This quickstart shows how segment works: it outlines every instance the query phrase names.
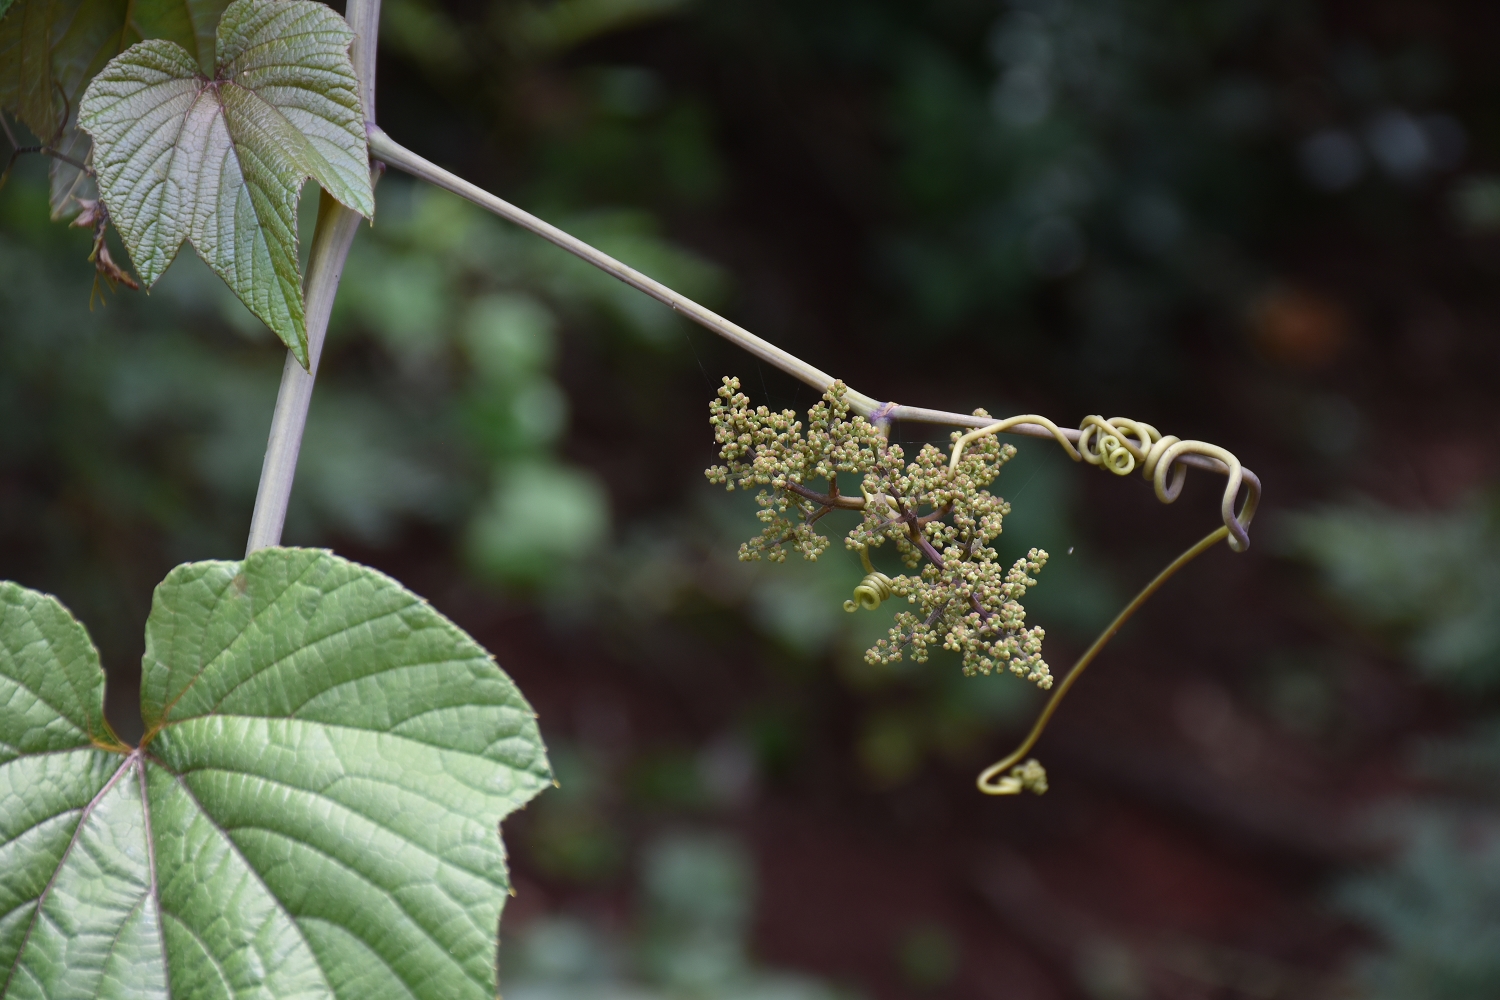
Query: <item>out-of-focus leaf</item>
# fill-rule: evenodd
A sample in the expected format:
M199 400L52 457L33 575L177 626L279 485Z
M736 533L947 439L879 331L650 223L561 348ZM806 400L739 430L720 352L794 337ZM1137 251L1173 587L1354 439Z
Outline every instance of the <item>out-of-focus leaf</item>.
M1406 513L1370 505L1331 508L1292 519L1287 534L1288 551L1318 568L1327 591L1359 622L1396 638L1407 655L1432 676L1460 686L1483 688L1500 681L1500 526L1491 503L1480 502L1446 513Z
M0 1L0 108L13 110L43 142L53 142L64 130L86 86L110 59L140 40L153 39L171 40L186 49L204 73L212 72L215 29L228 0L13 0Z
M509 879L496 824L544 787L551 775L531 709L486 651L417 597L374 570L314 550L266 549L240 561L181 565L158 587L148 625L141 694L147 733L137 751L120 746L102 721L103 674L85 632L55 600L8 583L0 587L0 959L4 996L180 996L494 998L495 937Z
M1419 744L1413 757L1416 772L1427 779L1500 802L1500 718L1490 714L1459 737L1433 739Z
M599 36L672 13L686 6L692 0L560 0L554 3L526 7L518 25L520 36L537 49L549 52L567 49Z
M370 218L374 203L357 81L348 53L354 35L340 16L314 0L239 0L226 8L218 30L218 58L212 80L203 73L188 51L171 41L146 41L131 48L93 79L80 104L80 124L96 141L95 162L102 193L145 286L160 277L186 238L257 316L279 336L303 365L308 365L296 223L301 183L311 176L337 201Z
M473 63L463 31L441 6L429 0L390 0L382 6L382 18L387 28L381 39L383 46L413 58L428 72L440 77L449 76L471 70Z
M556 917L530 920L520 935L505 945L504 995L515 1000L666 1000L673 997L699 997L717 1000L836 1000L852 996L812 979L764 968L750 961L746 942L753 905L753 870L750 857L735 840L714 835L670 834L658 838L646 849L641 872L643 915L632 964L623 943L581 921Z
M1398 860L1387 869L1344 885L1341 897L1344 908L1372 926L1386 945L1385 953L1367 956L1357 968L1366 990L1361 994L1376 1000L1489 1000L1500 982L1500 836L1493 828L1478 836L1446 818L1429 815L1416 824Z
M608 500L602 488L593 477L573 469L534 462L505 468L498 476L491 496L470 524L469 555L477 570L494 578L525 583L539 583L548 580L559 563L581 557L601 544L608 530Z
M79 213L80 200L97 199L97 189L92 179L81 169L68 161L55 157L49 162L49 204L52 221L71 219ZM91 142L86 134L79 130L75 119L70 122L54 145L57 151L79 163L86 163L91 153Z

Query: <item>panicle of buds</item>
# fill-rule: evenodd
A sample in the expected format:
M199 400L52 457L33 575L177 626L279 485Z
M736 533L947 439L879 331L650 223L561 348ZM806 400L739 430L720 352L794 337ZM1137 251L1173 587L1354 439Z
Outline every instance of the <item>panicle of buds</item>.
M891 663L908 654L920 663L933 645L959 653L967 674L1006 669L1046 689L1053 679L1041 652L1044 629L1027 626L1022 600L1048 558L1045 550L1033 549L1007 569L990 543L999 535L1010 504L986 489L1016 450L991 436L972 441L951 470L948 453L924 443L909 462L901 446L889 442L883 428L849 412L844 383L835 382L801 422L795 411L753 407L735 378L726 378L710 406L710 420L723 464L705 470L709 480L730 489L759 489L761 534L740 546L740 559L785 561L788 548L813 561L829 547L829 538L817 532L818 521L835 510L853 510L862 516L845 537L845 547L866 556L889 542L909 572L883 579L874 592L905 598L914 609L898 611L888 636L865 653L869 662ZM840 492L840 473L848 486L858 483L858 493ZM868 598L845 606L874 607Z

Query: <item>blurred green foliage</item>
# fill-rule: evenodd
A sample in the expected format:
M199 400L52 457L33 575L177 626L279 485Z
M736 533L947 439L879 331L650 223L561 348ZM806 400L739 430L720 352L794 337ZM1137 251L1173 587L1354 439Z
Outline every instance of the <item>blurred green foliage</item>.
M1288 549L1317 567L1325 590L1361 625L1375 630L1397 644L1400 653L1432 679L1461 688L1485 690L1500 679L1500 510L1492 496L1477 498L1456 510L1428 513L1400 513L1374 506L1334 508L1297 517L1288 522Z
M1344 886L1340 900L1345 909L1371 926L1384 942L1385 951L1366 956L1357 966L1357 974L1368 995L1383 1000L1478 1000L1495 996L1500 986L1500 823L1479 827L1437 812L1420 813L1405 833L1406 845L1390 868Z
M1135 400L1181 383L1185 337L1212 339L1243 360L1241 335L1284 275L1287 236L1342 225L1372 241L1396 244L1429 225L1428 195L1453 183L1460 215L1483 202L1482 174L1458 179L1472 125L1460 124L1456 67L1428 33L1415 29L1368 39L1320 3L1255 0L1205 6L1172 0L1013 0L914 4L893 0L728 0L699 9L687 34L769 91L764 114L784 114L800 163L830 202L805 228L858 227L861 277L850 321L864 340L879 332L890 345L961 339L980 350L996 380L1045 377L1050 397L1086 412L1112 398ZM755 84L720 84L739 101ZM1316 360L1319 352L1299 343L1285 353Z
M1361 627L1391 643L1394 651L1423 677L1457 695L1471 728L1468 736L1429 739L1414 755L1412 770L1433 785L1435 794L1397 804L1395 828L1384 831L1397 845L1389 865L1343 885L1339 903L1378 933L1385 950L1364 956L1356 967L1357 978L1373 998L1436 1000L1481 1000L1500 992L1500 788L1500 706L1486 696L1500 677L1500 539L1494 493L1486 493L1444 512L1404 512L1367 502L1326 508L1287 519L1283 536L1285 551L1315 567L1322 588L1335 607Z
M504 926L501 953L502 984L506 997L533 1000L588 998L634 1000L832 1000L847 996L812 979L769 971L752 958L749 942L756 894L754 866L744 846L731 834L711 831L746 802L758 769L744 741L734 738L717 740L696 751L658 739L653 748L627 761L587 744L558 739L550 749L559 786L529 809L520 828L529 866L553 885L589 889L628 884L635 902L623 923L563 912L540 914Z
M608 783L615 777L588 749L563 742L552 751L557 788L539 803L525 837L531 860L542 873L565 883L586 884L608 880L619 875L627 862L630 845L623 829L610 818L611 806L616 806Z
M923 924L912 928L902 939L898 953L898 965L909 986L919 990L931 990L948 984L955 975L958 965L957 947L950 932L936 924Z
M837 1000L848 995L809 978L768 971L751 962L746 949L753 904L754 871L744 849L729 836L680 832L660 835L644 847L640 871L640 903L636 926L624 938L573 917L551 917L533 921L502 940L501 965L505 995L513 1000L755 1000Z

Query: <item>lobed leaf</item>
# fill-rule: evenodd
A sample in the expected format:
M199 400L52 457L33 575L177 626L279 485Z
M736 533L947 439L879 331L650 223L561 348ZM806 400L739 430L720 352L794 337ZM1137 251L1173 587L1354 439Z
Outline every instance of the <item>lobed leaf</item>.
M348 51L354 35L340 16L314 0L237 0L225 9L217 31L217 54L213 73L207 76L189 51L169 40L149 40L132 46L95 76L80 101L79 124L94 140L99 189L145 286L160 278L186 238L257 316L281 338L305 368L308 364L296 222L298 194L309 177L343 205L370 218L374 210L363 115Z
M84 629L57 601L7 582L0 582L0 765L24 754L44 753L100 745L107 749L120 746L103 717L103 675L97 654Z
M53 598L0 583L0 882L0 996L6 997L495 997L495 934L509 879L496 824L544 787L551 776L531 709L486 651L424 602L384 575L317 550L266 549L240 561L178 566L158 588L148 626L141 700L148 733L135 751L117 744L103 719L103 674L85 632Z

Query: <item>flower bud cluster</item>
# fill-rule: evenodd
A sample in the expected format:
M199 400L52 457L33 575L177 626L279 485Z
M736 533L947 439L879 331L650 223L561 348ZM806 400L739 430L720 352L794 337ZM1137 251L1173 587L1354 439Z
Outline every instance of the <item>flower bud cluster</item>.
M1000 794L1018 794L1024 791L1029 791L1037 795L1045 794L1048 789L1047 775L1044 767L1036 759L1031 759L1010 769L1010 773L999 781L996 791Z
M1003 668L1049 689L1053 680L1041 652L1044 629L1026 626L1022 600L1048 557L1036 548L1006 570L990 543L999 535L1010 504L986 490L1016 449L990 435L973 441L950 472L948 453L924 443L909 462L901 446L889 443L883 429L849 412L844 384L836 382L808 413L805 428L794 411L751 406L737 379L726 378L710 408L710 419L724 464L706 470L708 479L731 490L758 488L762 534L741 546L740 559L784 561L788 547L814 561L831 543L815 529L818 521L834 510L857 511L862 519L844 538L847 549L868 553L889 542L910 572L889 578L891 596L905 598L914 610L898 612L888 636L866 652L869 662L890 663L909 655L921 663L933 645L959 653L967 675ZM840 494L838 473L859 478L859 494Z

